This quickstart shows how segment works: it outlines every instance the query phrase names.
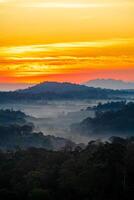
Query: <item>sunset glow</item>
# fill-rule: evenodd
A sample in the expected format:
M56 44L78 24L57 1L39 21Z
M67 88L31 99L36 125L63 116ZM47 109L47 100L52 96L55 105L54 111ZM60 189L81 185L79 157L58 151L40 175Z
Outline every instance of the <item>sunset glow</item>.
M80 83L95 78L111 78L127 80L134 80L134 4L132 0L117 0L119 1L112 0L108 1L104 0L85 0L59 1L55 0L51 1L23 0L0 0L0 23L1 27L0 32L0 83L36 83L44 81L68 81Z

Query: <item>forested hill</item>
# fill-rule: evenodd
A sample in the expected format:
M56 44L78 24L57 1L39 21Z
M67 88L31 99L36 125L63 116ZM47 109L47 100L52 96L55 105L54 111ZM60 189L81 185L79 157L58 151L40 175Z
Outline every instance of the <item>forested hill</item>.
M19 111L7 110L0 110L0 149L5 150L3 151L11 150L15 150L18 148L23 149L27 149L31 147L42 148L50 150L60 150L69 146L74 149L75 145L75 144L69 140L62 138L52 136L48 135L43 135L43 133L41 132L36 132L34 129L34 124L27 121L28 116L26 116L23 112Z
M79 91L77 92L83 91L87 91L87 89L89 89L87 86L75 84L64 82L66 83L54 82L44 82L36 85L23 90L21 90L18 92L24 93L28 93L37 94L41 93L54 92L58 94L60 94L68 92L72 92L75 91L73 92Z
M20 100L23 101L27 101L46 100L60 100L77 99L81 99L104 98L108 98L108 91L100 89L96 89L87 87L88 86L83 86L75 84L67 83L45 82L34 86L24 90L20 90L13 92L0 92L0 102L16 101Z
M111 102L113 103L109 103L102 105L100 105L95 108L96 110L96 116L93 118L87 118L80 123L76 124L74 124L71 126L72 132L76 132L81 134L83 135L96 136L94 137L105 136L103 137L107 136L109 137L113 135L118 136L124 136L126 137L132 135L130 136L134 136L134 103L130 102L130 103L121 102L119 103L115 103ZM113 105L113 108L110 106Z
M124 96L134 96L134 91L118 91L103 89L89 87L76 84L66 83L49 82L46 82L39 84L29 88L28 89L20 90L13 92L0 92L0 102L20 101L24 102L24 101L53 100L72 100L93 99L100 99L119 98L124 98Z
M26 121L27 116L25 115L26 114L20 111L16 111L8 109L4 110L1 109L0 112L0 125L5 125L18 124L23 125L27 122Z

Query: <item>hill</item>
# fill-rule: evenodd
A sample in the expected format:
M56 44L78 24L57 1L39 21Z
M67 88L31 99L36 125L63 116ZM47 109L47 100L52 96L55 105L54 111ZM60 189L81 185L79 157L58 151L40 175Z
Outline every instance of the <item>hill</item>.
M36 94L43 93L53 93L53 92L61 94L62 93L71 92L76 91L74 92L79 91L77 92L83 91L89 89L86 86L82 85L75 84L64 82L66 83L54 82L44 82L36 85L23 90L20 90L19 92Z
M101 88L109 89L120 90L134 89L134 82L126 82L121 80L107 79L97 79L89 81L85 83L83 83L83 84L90 87Z
M85 99L93 99L104 98L108 98L109 94L110 91L94 88L76 84L68 83L48 82L43 82L45 83L41 83L23 90L18 90L14 92L0 92L0 102L18 101L27 101L46 100L60 100Z
M98 137L104 136L109 137L113 135L116 136L125 136L125 137L134 135L134 103L130 103L132 102L123 105L122 103L111 110L110 105L106 104L106 106L99 106L103 108L102 112L101 110L98 106L98 112L96 112L96 116L94 118L88 117L90 118L87 118L80 123L76 124L74 124L71 126L72 132L76 132L81 134L86 135ZM104 111L104 107L109 107L108 111ZM114 103L110 104L113 105L113 104Z
M128 98L133 98L134 96L134 90L120 90L113 90L107 89L95 88L77 84L68 83L48 82L44 82L28 88L23 90L18 90L14 92L0 92L0 103L11 102L29 102L31 103L36 101L53 100L76 100L95 99L107 99Z
M71 146L72 148L75 147L75 144L69 140L62 138L52 136L48 135L45 135L41 132L35 132L33 123L29 123L28 118L24 113L20 111L6 110L0 110L0 149L4 150L16 150L16 148L27 149L31 147L42 148L48 149L51 150L61 150L62 148L66 148L66 146Z

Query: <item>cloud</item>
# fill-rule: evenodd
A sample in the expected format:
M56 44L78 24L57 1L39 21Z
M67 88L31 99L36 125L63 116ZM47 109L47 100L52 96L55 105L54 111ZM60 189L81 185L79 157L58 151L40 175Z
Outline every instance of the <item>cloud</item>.
M19 1L5 0L0 0L0 3L8 5L8 4L10 5L24 7L42 8L70 8L68 9L73 8L89 8L104 7L110 5L108 4L96 3L92 3L84 2L86 3L76 2L60 2L56 1L51 2L41 1L21 1L17 2Z
M9 1L7 0L0 0L0 3L7 3Z
M84 9L101 8L116 7L133 6L134 6L134 2L129 0L130 1L123 1L125 0L119 1L108 1L110 2L104 1L89 1L91 0L85 1L65 1L67 2L61 1L42 1L30 0L28 1L24 0L20 0L19 2L15 0L0 0L0 3L5 4L7 6L14 6L28 8L34 8L51 9Z
M109 6L109 4L105 4L91 3L72 3L62 2L64 3L58 2L39 2L35 3L27 3L22 6L26 7L41 8L58 8L73 9L81 9L96 8L105 7Z
M121 39L117 39L94 41L81 42L59 43L48 44L36 45L18 46L4 47L0 47L0 72L1 76L8 75L8 77L19 77L19 78L23 77L23 81L27 77L52 75L51 76L58 74L72 74L81 73L89 71L94 71L94 75L97 72L101 72L105 71L110 73L113 71L123 71L127 70L132 72L134 65L134 38L123 38Z
M134 45L134 38L114 38L116 39L102 40L91 41L83 42L76 42L58 43L47 44L35 45L30 45L6 47L0 47L0 55L3 54L8 55L15 54L20 55L18 54L29 53L48 52L54 52L59 50L60 52L62 49L67 50L72 49L90 48L100 48L111 47L125 45Z

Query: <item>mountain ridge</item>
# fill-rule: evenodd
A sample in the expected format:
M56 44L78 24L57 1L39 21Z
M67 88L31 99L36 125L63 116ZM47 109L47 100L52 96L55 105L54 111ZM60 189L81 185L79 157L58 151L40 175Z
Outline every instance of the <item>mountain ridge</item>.
M13 102L13 101L17 102L19 101L24 102L31 101L29 102L35 101L54 100L75 100L94 99L109 99L113 98L118 99L131 96L132 98L134 95L134 90L131 91L127 90L118 90L106 89L90 87L83 85L76 84L70 83L64 82L66 83L54 82L44 82L23 90L17 90L13 92L0 92L0 102Z
M19 90L22 89L20 90L25 89L34 85L36 84L24 83L0 83L0 91L8 91L6 92Z
M107 89L122 90L127 90L134 89L134 81L129 82L127 81L112 79L95 79L88 81L84 83L83 84L89 87L100 88Z
M63 93L65 92L76 91L83 90L88 88L90 87L86 87L88 86L73 83L65 82L53 82L45 81L47 82L43 82L27 88L26 89L18 90L17 90L18 92L29 93L29 92L32 93L37 94L47 92Z

